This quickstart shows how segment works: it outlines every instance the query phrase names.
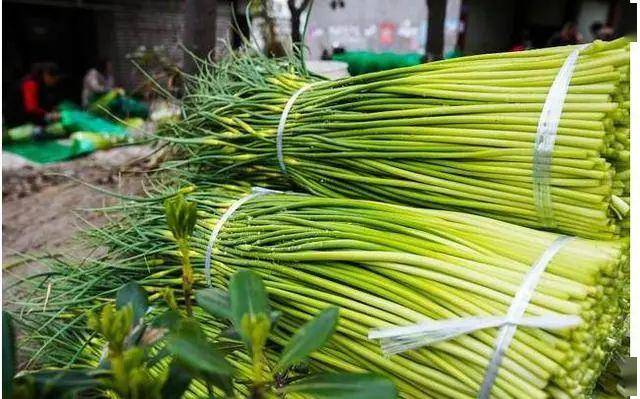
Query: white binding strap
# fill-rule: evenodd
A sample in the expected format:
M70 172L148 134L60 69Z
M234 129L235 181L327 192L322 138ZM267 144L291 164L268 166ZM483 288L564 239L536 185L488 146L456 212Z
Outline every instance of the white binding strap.
M578 315L567 315L551 314L539 316L524 317L524 313L547 266L558 252L573 237L561 236L554 240L551 244L536 261L526 275L505 316L481 316L435 321L427 321L408 326L384 328L371 330L368 335L369 339L379 339L382 351L386 355L391 355L448 340L477 331L489 328L500 328L492 358L487 367L483 383L478 398L484 399L488 398L494 383L504 355L508 348L518 326L548 329L560 329L574 327L583 322Z
M587 44L580 46L569 54L556 76L549 90L539 118L535 139L533 162L533 197L539 219L544 227L555 227L551 191L551 166L557 131L569 86L580 52Z
M284 130L289 113L293 105L299 96L305 91L315 84L311 83L303 86L295 92L293 94L286 103L280 118L277 130L276 143L277 157L279 165L283 173L287 173L286 166L284 162L283 147L283 136Z
M280 191L267 189L260 187L253 187L251 193L235 201L218 220L211 233L206 252L205 259L205 265L204 272L207 285L211 287L211 263L212 251L215 246L217 238L223 226L226 222L238 208L251 199L264 195L283 193Z
M455 319L426 321L412 325L371 330L369 334L369 339L379 339L382 351L387 356L396 354L445 341L480 330L490 328L500 328L510 322L507 316L479 316ZM572 315L558 315L550 314L542 316L522 317L518 322L518 326L551 329L557 329L573 327L581 323L580 317Z
M560 249L572 239L572 237L564 236L560 236L551 244L539 258L524 278L522 285L514 298L506 316L507 324L503 325L499 330L494 352L491 360L486 370L484 380L480 391L478 395L479 399L488 399L492 389L504 356L509 346L527 307L533 295L541 277L548 265ZM578 319L578 325L582 320Z

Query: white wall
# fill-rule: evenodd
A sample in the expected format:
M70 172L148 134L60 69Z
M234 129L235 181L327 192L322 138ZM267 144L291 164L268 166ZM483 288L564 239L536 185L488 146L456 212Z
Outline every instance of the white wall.
M343 46L346 50L387 51L402 53L411 52L424 53L424 44L428 14L425 0L344 0L345 7L333 10L330 6L331 0L316 0L314 3L308 29L306 42L310 50L310 59L319 59L324 48L330 51L333 46ZM385 28L392 33L387 36L381 34ZM387 44L386 38L390 39Z
M446 12L445 12L444 35L444 41L443 54L446 54L455 49L458 39L458 35L460 32L460 22L461 0L447 0Z

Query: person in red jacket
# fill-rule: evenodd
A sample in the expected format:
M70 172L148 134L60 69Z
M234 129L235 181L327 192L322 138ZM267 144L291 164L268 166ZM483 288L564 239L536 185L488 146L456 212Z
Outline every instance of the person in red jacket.
M55 111L56 100L53 90L58 83L59 79L58 69L55 63L41 63L34 65L31 73L22 79L20 90L21 91L23 112L25 120L41 125L58 119L59 115Z

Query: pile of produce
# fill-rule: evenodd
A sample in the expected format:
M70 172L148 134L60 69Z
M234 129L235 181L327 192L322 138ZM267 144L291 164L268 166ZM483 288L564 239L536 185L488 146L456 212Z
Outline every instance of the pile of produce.
M386 358L377 344L366 337L373 328L461 317L505 314L522 280L532 264L557 237L554 233L541 232L478 216L439 210L424 210L370 201L328 198L283 193L258 196L243 204L223 226L213 251L212 274L215 285L222 287L237 268L250 268L262 275L275 308L283 313L283 327L292 329L331 304L341 307L338 333L316 359L325 366L352 367L377 371L393 377L402 393L409 396L472 398L478 390L496 337L496 329L481 330L467 336ZM622 323L624 305L622 295L628 263L624 242L575 239L566 244L549 264L527 309L527 315L578 315L583 322L575 329L554 331L520 327L504 360L493 393L497 397L580 397L591 391ZM130 209L127 221L93 234L113 244L112 252L134 258L117 267L103 265L89 275L102 276L101 291L113 292L119 285L104 286L106 280L137 278L152 294L167 286L180 287L181 279L176 246L165 222L162 200L123 204L123 209ZM199 286L205 285L203 273L207 243L216 222L233 201L249 192L245 189L216 188L197 190L187 196L199 209L199 222L191 241L191 257ZM91 285L69 286L73 279L64 285L65 297L72 297ZM56 301L50 298L47 312L56 312Z
M623 39L607 43L597 42L581 51L569 86L553 150L550 183L553 216L550 224L543 220L534 201L534 149L538 120L550 86L574 46L519 52L471 56L369 74L333 81L319 81L287 66L265 60L231 58L219 65L204 65L202 73L193 79L191 91L184 100L184 119L166 128L163 138L184 148L187 160L203 177L235 170L240 177L261 173L284 173L302 189L322 196L372 199L429 208L439 208L471 212L527 226L551 228L572 235L604 239L616 237L627 212L628 171L616 176L615 166L628 162L628 129L616 127L628 120L629 56L628 43ZM297 97L287 117L282 136L283 166L279 166L277 154L277 130L284 107L292 95L309 83L314 83Z
M159 139L177 148L164 173L153 178L155 190L140 198L122 197L122 203L104 210L116 214L109 225L86 232L87 244L107 253L93 260L50 259L52 272L26 279L32 285L16 303L21 311L16 314L26 331L23 341L34 364L53 366L96 364L106 342L87 331L85 312L101 309L125 283L136 282L148 293L154 314L179 306L204 325L210 339L228 338L228 331L190 291L212 285L224 293L238 271L249 269L263 278L271 308L280 314L267 355L270 360L299 327L333 306L340 308L337 329L325 346L310 354L310 368L317 370L377 373L392 378L402 398L476 398L485 382L504 323L430 343L415 334L377 340L373 331L472 318L499 318L512 314L512 306L536 265L543 263L542 274L525 303L524 317L539 321L549 316L573 322L562 327L520 323L500 362L490 393L491 398L590 398L602 373L619 348L628 314L629 241L627 235L629 206L629 48L625 39L580 48L555 138L549 175L550 213L542 215L539 200L538 122L551 84L575 46L465 57L331 81L311 77L298 63L234 54L216 65L202 64L198 74L189 78L189 90L183 101L183 119L163 124ZM233 351L228 361L249 371L248 358ZM193 384L188 397L206 397L206 388ZM185 232L174 227L179 216L194 224ZM168 288L184 292L178 304L167 296ZM251 185L268 186L282 191L252 191Z

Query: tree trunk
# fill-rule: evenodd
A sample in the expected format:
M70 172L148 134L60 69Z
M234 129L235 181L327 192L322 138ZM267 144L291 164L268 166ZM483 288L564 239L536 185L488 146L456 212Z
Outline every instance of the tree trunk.
M302 42L302 38L300 30L300 12L297 10L291 10L291 40L294 45L298 45Z
M291 38L294 48L297 46L300 50L302 47L303 38L300 31L301 25L300 20L301 16L305 9L309 7L312 2L311 0L303 0L300 7L296 7L296 0L287 0L287 4L291 15Z
M428 16L427 38L425 51L425 55L430 59L443 59L444 37L444 26L447 0L427 0Z
M186 48L200 58L206 58L210 52L215 51L216 33L216 12L217 0L185 0L184 33L183 41ZM196 64L189 54L185 54L185 70L189 73L193 73L196 69Z

